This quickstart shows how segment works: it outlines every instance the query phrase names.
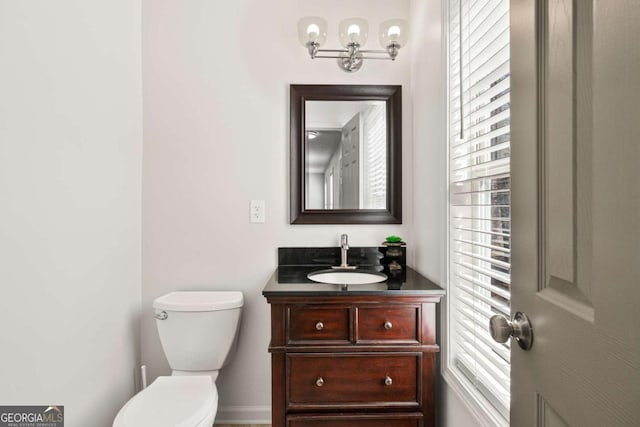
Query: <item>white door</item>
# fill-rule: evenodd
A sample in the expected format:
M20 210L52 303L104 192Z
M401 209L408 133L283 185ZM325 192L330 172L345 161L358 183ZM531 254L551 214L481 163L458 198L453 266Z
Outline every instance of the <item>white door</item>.
M512 253L512 310L527 313L533 327L534 339L530 352L512 344L512 426L568 426L579 427L640 426L640 0L513 0L511 9L512 149L513 240Z
M360 114L358 113L342 128L342 145L341 176L342 180L341 187L341 209L359 209L360 181Z

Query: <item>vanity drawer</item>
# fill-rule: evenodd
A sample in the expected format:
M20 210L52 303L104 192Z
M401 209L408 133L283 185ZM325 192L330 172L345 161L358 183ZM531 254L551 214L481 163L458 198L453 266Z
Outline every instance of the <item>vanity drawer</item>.
M373 405L377 406L410 408L419 406L421 366L422 353L357 353L325 354L314 353L308 354L293 353L287 355L287 400L289 408L367 407Z
M345 414L335 415L294 415L287 417L287 427L391 427L422 427L423 423L423 418L422 414L417 413L415 414L355 414L349 415Z
M341 306L325 305L321 306L299 305L293 305L288 308L288 321L287 323L289 344L301 344L306 343L323 344L350 343L350 330L351 306Z
M420 305L362 305L357 308L357 342L377 342L384 341L410 343L419 343L419 329L420 309Z

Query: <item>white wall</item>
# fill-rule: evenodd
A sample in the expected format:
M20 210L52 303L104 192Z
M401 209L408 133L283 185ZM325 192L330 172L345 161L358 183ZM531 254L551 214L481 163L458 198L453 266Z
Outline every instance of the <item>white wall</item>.
M306 192L307 196L306 206L311 209L324 209L325 204L324 197L325 193L324 184L324 173L320 172L321 173L308 173L306 178L308 185Z
M334 60L310 60L297 39L297 19L314 14L325 16L330 24L328 46L337 46L337 27L339 19L360 14L371 21L370 47L377 47L377 25L388 16L409 17L409 0L327 0L322 2L237 0L230 2L195 0L180 3L172 0L143 0L144 157L143 196L143 288L142 355L151 376L170 373L158 340L151 307L153 299L172 290L233 289L244 291L246 301L237 357L222 373L218 381L220 396L219 418L268 421L270 405L269 308L260 292L277 265L276 247L337 245L340 232L348 232L351 245L378 245L389 233L409 237L412 223L411 94L409 87L409 52L400 52L398 61L368 61L358 73L348 74L339 69ZM305 226L289 224L289 126L288 85L294 83L404 84L403 226ZM249 224L249 200L266 200L266 224Z
M412 36L416 43L411 44L411 86L413 94L413 139L414 145L413 168L414 192L413 197L414 237L416 243L413 247L415 268L436 283L444 284L446 268L446 230L447 180L446 89L446 53L444 45L442 0L411 0L411 19ZM480 425L443 379L440 385L439 411L440 425L452 427L471 427ZM444 331L444 315L441 319L441 331ZM444 348L446 343L441 334L441 344ZM444 308L444 299L441 305Z
M40 1L0 0L0 404L64 404L67 426L111 426L113 415L134 390L133 372L139 348L138 318L140 299L141 124L140 1L120 0L100 1L74 0Z

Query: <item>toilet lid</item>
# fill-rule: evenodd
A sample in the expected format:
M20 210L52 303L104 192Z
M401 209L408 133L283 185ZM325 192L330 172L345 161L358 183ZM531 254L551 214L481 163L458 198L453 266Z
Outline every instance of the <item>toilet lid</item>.
M154 300L153 305L155 309L161 310L182 312L227 310L242 307L244 302L242 292L236 291L179 291L169 293Z
M212 410L217 407L218 394L210 376L164 376L158 378L148 387L133 397L119 412L114 423L114 427L192 427L203 421Z

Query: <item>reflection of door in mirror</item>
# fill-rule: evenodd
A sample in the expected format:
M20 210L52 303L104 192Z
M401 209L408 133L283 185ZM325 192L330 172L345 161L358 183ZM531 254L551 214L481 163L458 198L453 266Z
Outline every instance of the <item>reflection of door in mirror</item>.
M386 209L387 187L387 150L386 107L384 101L306 101L305 144L305 209Z
M341 170L341 184L342 194L340 208L345 209L357 209L360 204L359 196L360 178L360 135L360 114L358 113L343 127L341 145L342 149Z

